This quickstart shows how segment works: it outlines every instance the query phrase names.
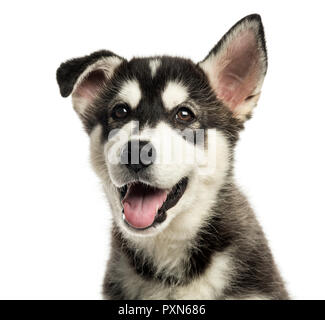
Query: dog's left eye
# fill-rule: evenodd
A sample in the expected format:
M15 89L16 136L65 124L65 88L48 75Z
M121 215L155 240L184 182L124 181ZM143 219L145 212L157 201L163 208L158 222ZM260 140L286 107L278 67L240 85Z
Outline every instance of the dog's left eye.
M182 123L188 123L192 122L195 118L195 116L194 114L189 108L185 107L180 107L177 112L176 115L176 120Z

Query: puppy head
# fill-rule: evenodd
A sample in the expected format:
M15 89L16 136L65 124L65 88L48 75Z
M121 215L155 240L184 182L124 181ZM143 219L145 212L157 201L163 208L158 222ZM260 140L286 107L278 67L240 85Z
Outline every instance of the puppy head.
M267 66L267 62L262 23L258 15L252 15L244 18L232 27L202 62L196 64L186 59L167 57L137 58L128 61L109 51L98 51L88 56L67 61L60 66L56 74L62 97L72 96L73 106L82 121L91 141L91 156L94 169L103 181L111 206L115 222L126 235L133 237L154 236L166 228L185 227L202 219L215 199L217 192L231 171L232 152L244 122L250 115L257 102Z

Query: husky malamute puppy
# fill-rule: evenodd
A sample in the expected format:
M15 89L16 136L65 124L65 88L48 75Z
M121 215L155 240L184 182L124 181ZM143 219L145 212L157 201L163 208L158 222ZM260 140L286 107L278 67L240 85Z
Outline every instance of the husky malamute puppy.
M244 18L233 26L201 62L195 63L187 59L165 56L133 59L129 61L109 51L99 51L84 57L70 60L62 64L57 71L57 79L62 97L72 96L73 105L90 137L91 160L95 171L102 181L110 206L113 217L111 252L103 287L103 296L108 299L287 299L288 295L273 259L264 235L247 201L233 182L233 152L240 133L258 101L267 67L267 56L262 23L259 15L254 14Z

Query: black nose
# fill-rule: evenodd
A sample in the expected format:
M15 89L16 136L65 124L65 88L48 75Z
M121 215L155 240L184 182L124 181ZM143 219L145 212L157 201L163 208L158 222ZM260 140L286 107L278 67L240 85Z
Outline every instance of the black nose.
M131 140L122 147L121 154L121 163L127 166L129 170L137 172L153 164L156 158L156 151L153 145L148 141Z

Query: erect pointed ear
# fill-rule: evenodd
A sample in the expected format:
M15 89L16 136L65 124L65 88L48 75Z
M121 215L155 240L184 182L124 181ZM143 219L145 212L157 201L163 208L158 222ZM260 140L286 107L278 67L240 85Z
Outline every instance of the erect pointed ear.
M233 113L235 117L243 121L247 119L250 115L252 110L257 103L264 78L267 68L267 55L264 36L263 26L259 15L254 14L245 17L234 25L211 51L208 55L199 65L208 77L210 84L216 95Z
M70 60L61 64L57 71L57 81L59 85L61 96L68 97L71 93L75 110L81 115L96 97L101 89L103 87L107 80L111 78L117 66L118 66L122 63L124 59L109 51L104 50L93 53L87 56Z

